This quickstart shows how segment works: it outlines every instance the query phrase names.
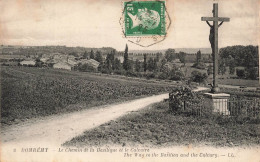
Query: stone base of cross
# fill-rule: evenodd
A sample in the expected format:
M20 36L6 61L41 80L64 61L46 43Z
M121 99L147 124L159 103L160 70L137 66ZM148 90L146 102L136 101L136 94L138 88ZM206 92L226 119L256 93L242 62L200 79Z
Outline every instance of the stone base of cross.
M228 22L230 19L226 17L218 17L218 3L214 3L213 6L213 17L201 17L202 22L203 21L206 21L208 25L209 25L211 29L210 30L210 41L212 50L213 60L213 82L212 93L216 93L219 92L218 83L217 84L218 76L218 29L223 22ZM213 21L213 25L211 25L207 22L209 21ZM218 22L221 21L221 22L219 25Z

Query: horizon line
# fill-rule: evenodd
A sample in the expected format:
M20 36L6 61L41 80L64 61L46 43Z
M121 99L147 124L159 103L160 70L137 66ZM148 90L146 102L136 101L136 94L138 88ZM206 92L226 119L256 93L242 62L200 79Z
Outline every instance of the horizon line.
M12 46L16 47L14 46L27 47L46 47L50 46L49 47L53 46L53 47L57 46L64 47L68 47L79 48L77 47L84 48L90 48L94 49L103 48L112 48L116 50L117 50L116 48L111 46L103 47L94 47L82 46L78 46L62 45L17 45L5 44L1 44L0 46ZM160 50L175 49L211 49L211 47L168 47L168 48L152 50L153 49L129 49L129 51L133 50L140 51L156 51ZM259 46L258 44L256 45L251 44L245 45L241 45L241 44L239 45L230 45L222 47L218 47L220 48L218 49L232 46Z

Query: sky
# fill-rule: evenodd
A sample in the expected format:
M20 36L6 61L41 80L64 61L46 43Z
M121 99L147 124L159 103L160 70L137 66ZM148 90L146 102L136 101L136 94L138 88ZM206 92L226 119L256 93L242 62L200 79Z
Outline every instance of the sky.
M154 50L172 48L210 48L209 38L209 28L206 22L201 22L201 17L212 16L213 0L166 0L166 8L169 14L171 21L171 25L167 33L166 39L162 42L149 47L143 47L130 43L123 35L119 20L122 15L122 0L0 0L0 44L9 45L31 45L35 46L54 45L79 46L86 47L112 47L118 50L124 50L126 42L130 50ZM215 1L219 3L219 17L230 17L230 22L225 22L219 29L219 47L235 45L258 45L259 32L259 0L223 0Z

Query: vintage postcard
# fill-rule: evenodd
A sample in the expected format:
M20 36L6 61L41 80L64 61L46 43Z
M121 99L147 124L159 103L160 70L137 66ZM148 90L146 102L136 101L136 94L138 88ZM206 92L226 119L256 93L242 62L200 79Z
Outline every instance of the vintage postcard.
M61 162L132 161L190 161L211 162L228 161L255 162L260 160L260 99L259 64L259 0L87 0L0 0L0 102L1 110L0 161L7 162L36 162L57 161Z

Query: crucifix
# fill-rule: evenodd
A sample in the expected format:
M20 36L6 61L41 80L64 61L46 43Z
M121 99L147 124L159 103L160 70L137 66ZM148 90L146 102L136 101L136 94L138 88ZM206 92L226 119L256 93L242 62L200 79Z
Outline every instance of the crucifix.
M206 21L207 23L210 27L210 31L209 40L211 44L213 60L213 86L211 90L212 93L217 93L219 90L217 81L218 69L218 29L223 23L224 22L228 22L230 19L226 17L218 17L218 3L214 3L213 5L213 9L212 14L213 12L213 17L201 17L201 21ZM213 21L213 25L210 24L209 21ZM218 22L221 21L221 22L219 25Z

